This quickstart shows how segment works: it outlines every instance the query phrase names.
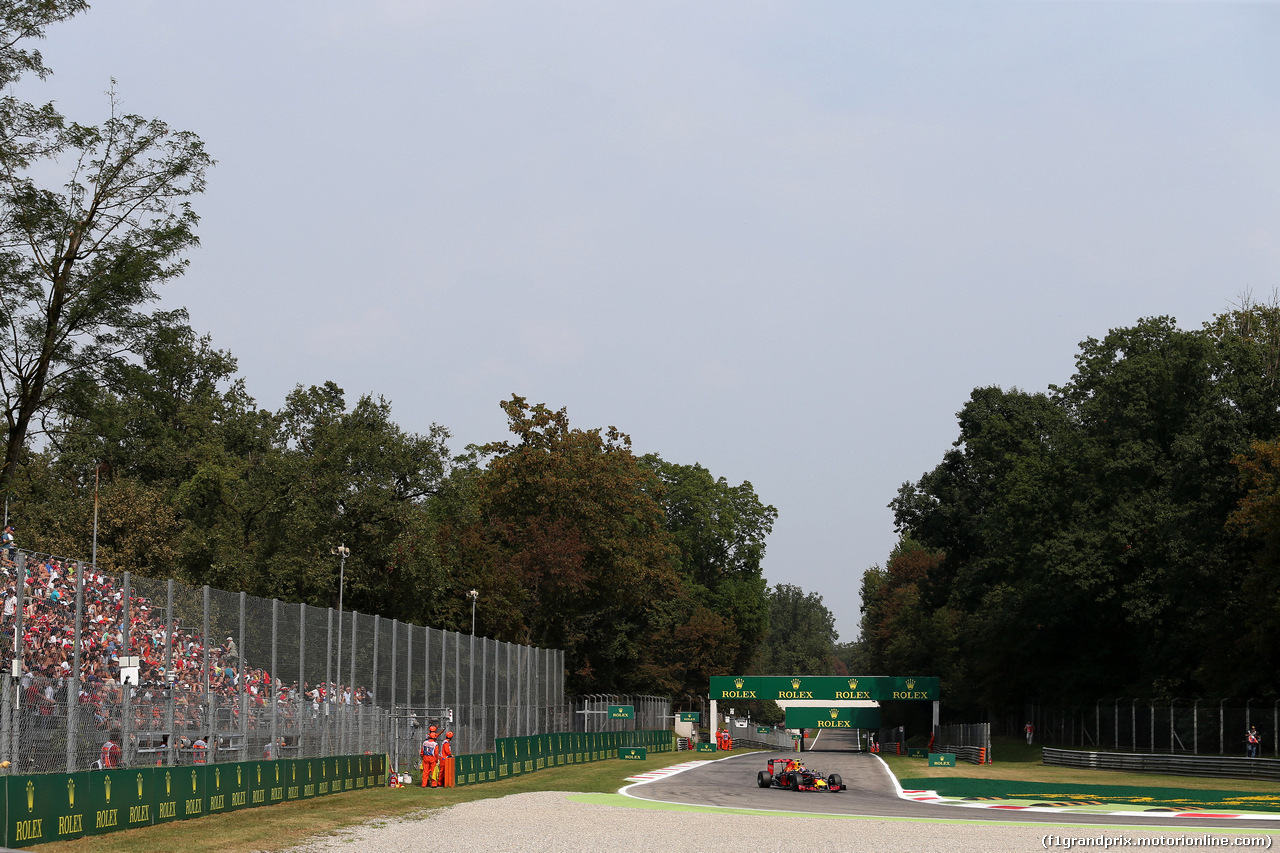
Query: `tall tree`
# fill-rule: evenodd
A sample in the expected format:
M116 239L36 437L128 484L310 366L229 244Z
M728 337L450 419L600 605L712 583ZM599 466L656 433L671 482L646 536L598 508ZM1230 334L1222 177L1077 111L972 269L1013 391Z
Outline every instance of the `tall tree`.
M710 672L706 675L746 671L768 626L767 584L762 572L765 543L778 511L760 501L749 481L732 487L723 477L715 478L702 465L682 465L665 462L655 454L644 456L663 484L662 499L666 529L670 532L679 555L677 564L687 594L710 614L700 614L697 621L705 632L714 622L708 616L713 613L730 633L722 641L733 647L732 658L722 672Z
M517 441L494 442L480 449L490 460L478 483L485 535L497 548L493 577L511 585L499 594L518 605L522 617L520 640L565 649L571 690L603 692L643 689L653 651L647 640L655 607L676 595L681 581L674 570L675 550L664 527L658 478L631 451L630 438L615 428L583 430L571 427L565 409L555 411L515 395L501 404Z
M5 424L5 448L0 489L7 490L29 437L42 430L42 417L57 410L65 391L79 381L100 376L106 366L132 350L142 335L162 317L148 311L159 295L156 288L185 269L184 253L198 242L194 229L198 219L188 200L204 190L206 170L213 164L198 136L170 129L163 121L121 113L114 93L110 94L108 118L97 127L68 122L50 105L35 107L10 96L0 99L0 323L5 343L0 348L0 398ZM0 20L0 74L11 78L25 71L47 73L38 53L21 45L43 34L44 27L86 8L83 3L53 1L5 3ZM62 179L46 180L65 167Z
M834 673L836 664L835 647L837 639L834 617L817 593L806 593L799 587L787 584L777 584L769 591L770 611L769 629L753 667L755 673L765 675L826 675Z

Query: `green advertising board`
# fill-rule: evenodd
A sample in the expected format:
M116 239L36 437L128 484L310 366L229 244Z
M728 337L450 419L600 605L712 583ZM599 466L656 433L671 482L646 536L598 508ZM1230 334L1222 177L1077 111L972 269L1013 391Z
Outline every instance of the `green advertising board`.
M930 753L928 757L928 766L949 767L956 767L955 753Z
M834 701L860 700L883 701L906 700L940 700L939 677L925 677L861 676L857 677L827 676L774 677L758 676L712 676L710 698L717 700L771 700L776 701L797 700Z
M764 734L770 733L771 729L767 727L757 727L757 733Z
M696 743L696 752L716 752L718 748L715 743L705 742Z
M912 758L927 758L929 754L927 748L920 748L909 748L908 752L908 756Z
M881 723L881 712L879 707L833 707L829 708L815 707L788 707L786 711L786 728L803 729L869 729L879 728Z
M608 719L634 719L634 707L631 705L608 705Z
M643 747L626 747L618 749L618 758L622 760L638 760L642 761L647 760L647 748Z
M90 780L88 771L70 774L46 774L7 778L7 809L6 830L7 846L24 847L43 842L74 839L83 836L92 824L88 814Z
M677 712L677 721L682 722L700 722L700 712Z

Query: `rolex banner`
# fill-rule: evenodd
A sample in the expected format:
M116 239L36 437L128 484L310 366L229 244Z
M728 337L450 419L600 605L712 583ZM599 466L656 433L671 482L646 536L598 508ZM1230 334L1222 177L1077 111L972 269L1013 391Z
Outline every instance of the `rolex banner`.
M880 707L832 708L808 707L788 707L786 711L786 729L878 729L881 724L881 711Z
M386 757L361 755L308 759L146 767L58 774L0 776L0 808L4 829L3 846L15 848L191 818L238 809L385 784Z
M935 701L941 699L938 677L859 676L855 677L827 676L776 677L772 676L712 676L709 698L716 700L771 700L775 701L798 700L833 701L864 700L872 701L921 700Z

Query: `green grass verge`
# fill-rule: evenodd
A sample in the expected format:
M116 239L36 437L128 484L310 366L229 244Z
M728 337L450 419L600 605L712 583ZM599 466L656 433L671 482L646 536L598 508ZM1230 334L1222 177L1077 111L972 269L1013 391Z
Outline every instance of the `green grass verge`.
M1133 773L1052 766L1042 764L1041 746L1028 746L1024 740L1013 738L993 738L994 763L982 766L959 762L955 768L930 767L924 759L882 755L905 789L916 787L918 779L946 779L989 780L993 796L1003 782L1041 783L1051 786L1077 785L1092 786L1123 786L1147 789L1156 788L1176 789L1180 791L1239 792L1274 795L1280 792L1280 783L1249 779L1228 779Z
M451 789L381 788L345 793L103 835L86 837L75 841L43 844L31 849L45 853L180 853L246 853L283 850L303 844L307 839L382 818L425 817L433 811L461 803L535 791L561 791L609 794L624 786L630 775L708 756L685 752L651 754L646 761L610 760L551 768L500 781Z

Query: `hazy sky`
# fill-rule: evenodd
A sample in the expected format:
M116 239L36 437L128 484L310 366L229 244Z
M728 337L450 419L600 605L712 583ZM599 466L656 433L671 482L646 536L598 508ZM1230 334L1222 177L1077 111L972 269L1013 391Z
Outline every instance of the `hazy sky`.
M844 640L856 637L861 572L884 561L896 539L888 506L898 487L936 465L957 434L955 415L976 385L1039 390L1071 378L1078 341L1159 313L1195 328L1248 291L1266 298L1280 281L1280 6L1271 3L1097 2L609 2L114 0L52 30L42 49L55 77L22 90L85 122L101 121L112 76L127 109L199 133L218 162L198 206L202 243L184 280L167 288L166 303L190 308L193 324L235 355L259 405L275 409L294 385L336 380L349 395L383 394L406 430L447 425L457 448L507 435L498 402L514 393L567 411L577 427L619 426L639 450L745 481L780 512L764 565L767 578L822 594Z

